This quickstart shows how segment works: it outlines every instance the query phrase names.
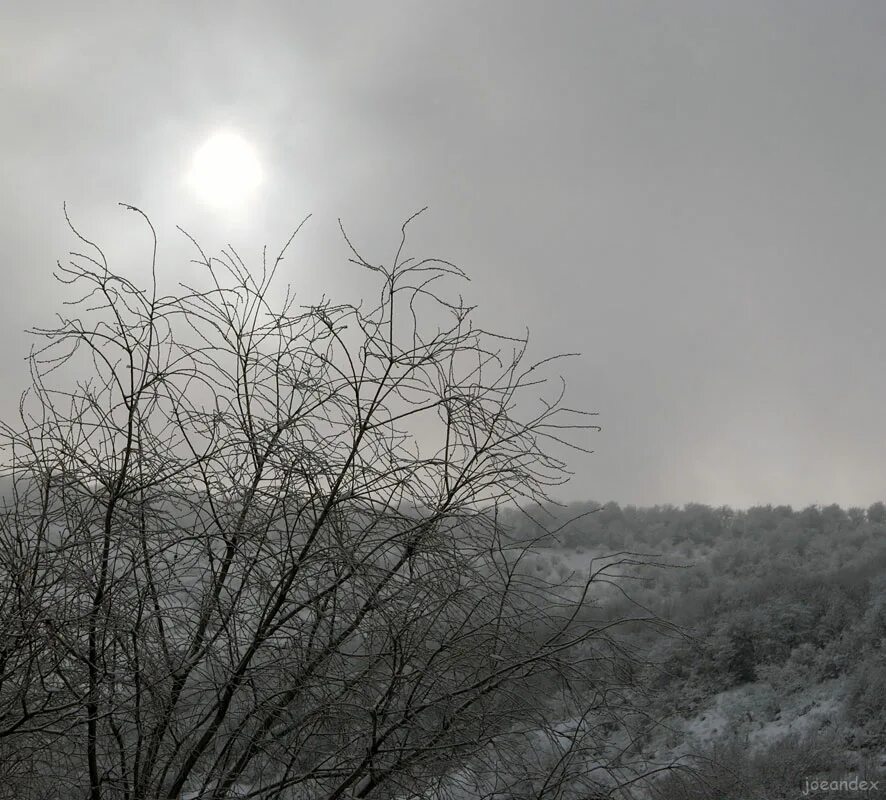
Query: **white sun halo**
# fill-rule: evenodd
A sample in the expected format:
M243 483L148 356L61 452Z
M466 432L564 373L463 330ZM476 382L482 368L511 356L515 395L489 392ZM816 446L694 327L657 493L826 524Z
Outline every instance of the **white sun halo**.
M186 181L202 202L215 208L233 210L247 202L262 182L263 176L261 166L254 148L238 133L231 131L221 131L214 134L195 152Z

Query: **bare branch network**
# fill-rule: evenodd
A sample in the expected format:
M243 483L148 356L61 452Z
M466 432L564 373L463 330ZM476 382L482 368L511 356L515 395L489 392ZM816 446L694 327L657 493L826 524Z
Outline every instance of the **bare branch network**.
M448 261L405 257L407 222L391 265L372 264L346 239L354 266L374 273L380 291L372 304L297 306L290 290L275 308L272 285L286 249L253 273L231 247L211 259L194 243L208 285L158 293L155 242L148 289L113 271L100 248L72 227L82 246L56 274L76 296L30 357L32 385L22 398L18 422L1 427L8 497L0 524L0 796L19 799L146 800L188 798L490 798L604 796L639 776L626 754L632 708L626 667L635 657L613 632L626 620L594 621L597 586L607 585L618 561L556 586L533 577L520 566L533 543L510 539L500 513L502 505L541 501L569 475L550 450L592 427L585 416L563 405L563 387L540 377L549 363L525 364L526 339L492 335L473 323L473 309L443 291L464 274Z

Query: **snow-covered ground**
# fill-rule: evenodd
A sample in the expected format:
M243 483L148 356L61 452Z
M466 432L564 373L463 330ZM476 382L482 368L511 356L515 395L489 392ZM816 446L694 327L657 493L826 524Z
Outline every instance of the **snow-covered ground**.
M738 743L749 753L759 753L782 741L795 741L818 735L846 733L843 710L846 687L846 678L835 678L785 695L763 681L745 684L716 694L692 717L673 717L665 721L650 743L647 752L657 761L670 761L709 751L712 744L727 740ZM886 751L877 761L886 761Z

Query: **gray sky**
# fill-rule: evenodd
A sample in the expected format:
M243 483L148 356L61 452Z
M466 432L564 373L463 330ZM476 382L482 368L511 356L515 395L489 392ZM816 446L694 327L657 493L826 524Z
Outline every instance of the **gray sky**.
M26 381L24 327L46 320L57 296L49 274L72 243L63 223L63 199L77 223L135 271L149 241L133 216L117 209L119 200L143 207L158 227L170 277L181 267L179 223L212 251L229 241L248 254L281 243L307 212L315 215L289 262L289 279L306 294L347 291L335 220L339 215L373 257L390 253L400 222L419 206L431 207L414 232L414 250L456 260L474 279L465 292L491 327L516 333L529 326L537 353L582 351L565 369L574 403L599 412L604 431L592 438L595 455L572 459L577 475L561 497L641 503L870 503L886 494L886 4L878 2L485 2L175 3L13 3L0 10L0 213L5 289L0 295L0 408L8 414ZM184 180L195 151L214 131L235 130L253 145L266 177L246 208L233 212L203 207Z

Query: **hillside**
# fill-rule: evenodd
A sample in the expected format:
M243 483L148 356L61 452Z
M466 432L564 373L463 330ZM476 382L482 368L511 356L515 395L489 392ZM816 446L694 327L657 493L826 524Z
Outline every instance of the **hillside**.
M637 627L631 643L644 653L646 664L635 676L634 689L650 709L645 728L629 750L662 765L678 763L692 768L657 781L655 796L667 800L704 797L733 798L795 797L813 780L878 779L886 767L886 506L881 502L866 508L764 506L740 511L701 505L640 507L588 503L531 510L530 515L511 518L515 535L522 539L540 538L533 569L560 577L607 553L626 552L656 565L636 568L625 585L631 600L613 595L606 600L607 614L620 617L645 609L680 627L667 636L648 627ZM542 527L558 533L544 537ZM827 797L843 797L835 788Z

